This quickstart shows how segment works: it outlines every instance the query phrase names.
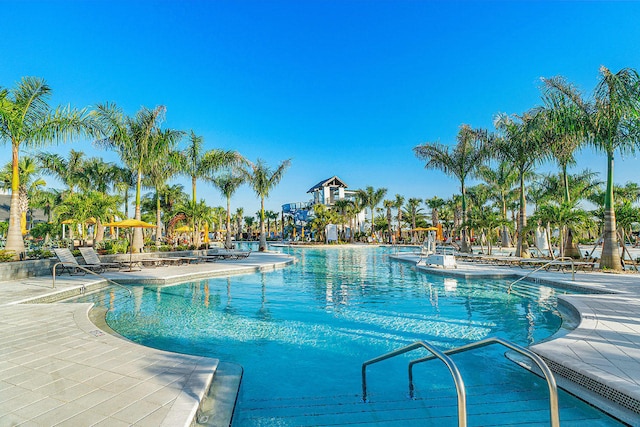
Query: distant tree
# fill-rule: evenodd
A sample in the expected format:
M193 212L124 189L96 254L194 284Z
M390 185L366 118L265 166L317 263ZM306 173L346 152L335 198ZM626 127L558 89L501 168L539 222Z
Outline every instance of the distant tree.
M414 147L414 152L417 157L425 161L425 169L438 169L448 175L453 176L459 180L461 188L462 200L462 223L466 222L467 209L466 202L466 182L468 178L473 178L479 166L483 164L486 154L483 145L487 138L486 131L479 129L473 129L467 125L462 125L458 133L456 147L451 147L438 143L427 143ZM461 250L465 252L470 251L470 243L465 229L463 227Z
M268 167L264 160L258 159L256 163L250 163L245 175L249 184L260 199L261 203L260 214L260 234L259 251L265 251L267 248L266 237L264 225L265 216L264 213L264 199L268 197L271 191L280 181L283 177L284 173L291 163L289 159L281 162L278 167L274 170Z
M369 208L371 213L371 236L374 237L375 228L374 227L374 211L377 205L382 201L386 194L387 190L386 188L375 189L371 186L368 186L364 189L358 189L356 192L356 196L360 201L362 205Z
M212 182L226 198L227 205L226 212L226 229L225 248L230 249L233 247L231 236L231 222L230 201L232 196L245 181L245 177L228 172L222 175L215 177Z

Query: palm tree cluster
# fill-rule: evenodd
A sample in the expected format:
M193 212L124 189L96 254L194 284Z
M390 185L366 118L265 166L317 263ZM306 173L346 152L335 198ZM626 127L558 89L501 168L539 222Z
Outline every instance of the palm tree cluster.
M17 260L25 251L24 235L27 231L25 220L31 204L44 210L50 222L79 224L84 232L84 224L95 223L95 242L102 240L104 233L103 224L117 217L128 217L129 193L135 188L134 218L151 220L156 223L155 240L159 245L163 234L162 223L170 224L174 218L181 218L193 231L192 244L199 247L200 231L212 225L227 231L226 246L231 246L230 199L241 184L248 183L261 201L260 229L264 235L264 200L281 179L291 161L283 161L273 172L262 160L252 163L236 152L217 149L205 150L203 137L190 132L162 127L166 117L166 108L160 105L152 109L143 107L132 117L113 103L98 104L94 109L75 109L68 107L50 108L51 89L42 78L25 77L13 88L0 88L0 142L11 144L12 159L2 173L1 187L11 191L10 216L5 247ZM69 141L83 137L91 139L97 147L113 151L119 155L121 165L105 162L99 158L88 158L80 151L71 150L67 159L54 153L40 152L19 158L20 152L38 149L51 144ZM197 202L196 184L199 179L216 186L227 200L227 209L208 207L204 200ZM191 179L191 198L185 195L181 185L169 185L170 179L181 175ZM45 183L40 175L55 176L66 188L61 191L44 188ZM132 251L141 251L144 245L142 230L137 228L132 241ZM266 250L266 238L261 238L260 250ZM143 196L143 188L154 190L151 195ZM181 149L180 144L186 139L186 147Z
M503 246L511 246L510 226L515 216L516 256L527 256L531 232L538 228L546 228L548 238L550 228L559 229L560 255L578 255L574 241L575 233L584 233L590 238L600 235L603 243L600 268L618 270L622 268L618 235L628 233L634 223L640 222L640 214L636 205L639 196L615 199L618 193L613 178L614 156L633 154L640 146L640 77L635 70L626 68L615 73L601 66L599 80L591 98L584 97L578 89L561 77L542 78L542 104L520 114L496 114L494 121L494 130L473 129L467 125L461 125L456 146L430 142L416 146L413 153L424 162L427 169L437 169L457 179L460 184L460 222L453 225L462 233L461 250L469 250L467 230L472 229L488 238L499 235ZM567 169L576 164L575 153L584 147L591 147L607 156L607 173L604 191L589 170L572 176ZM535 173L537 167L548 161L556 162L559 174L542 176ZM587 213L579 203L587 200L601 207L595 211ZM470 177L486 182L471 189L466 186ZM534 213L528 218L527 200L536 204ZM622 215L626 218L620 228L615 219ZM630 183L625 187L637 189L637 184ZM514 213L510 221L507 216L510 210ZM527 184L533 182L527 195Z

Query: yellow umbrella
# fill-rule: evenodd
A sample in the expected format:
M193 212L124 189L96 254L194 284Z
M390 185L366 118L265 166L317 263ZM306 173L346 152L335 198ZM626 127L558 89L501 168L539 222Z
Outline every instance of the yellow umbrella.
M125 220L108 223L103 226L126 228L155 228L156 226L152 224L140 220L134 219L125 219ZM132 271L132 242L130 242L130 271Z
M132 219L126 219L121 221L111 222L104 224L104 226L126 228L153 228L157 226L140 220Z
M410 230L413 231L436 231L439 229L436 227L417 227L417 228Z
M177 232L190 232L194 230L190 227L191 226L186 225L179 227L174 230Z

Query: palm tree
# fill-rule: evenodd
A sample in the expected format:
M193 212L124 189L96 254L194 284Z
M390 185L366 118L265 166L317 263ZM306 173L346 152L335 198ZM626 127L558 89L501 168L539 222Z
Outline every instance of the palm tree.
M214 174L218 171L224 168L237 165L242 161L242 157L237 152L230 150L228 151L216 149L211 149L204 152L204 138L195 134L192 130L189 135L189 140L187 148L181 153L179 162L182 173L191 179L192 195L192 203L196 205L196 185L198 179L206 179L210 181L214 178ZM197 232L194 225L194 237Z
M417 239L417 235L415 230L417 221L422 215L421 208L419 207L422 202L422 199L416 198L409 198L406 204L404 216L410 221L411 226L413 234L411 240L414 244Z
M48 175L54 176L60 180L67 187L69 195L73 194L80 189L87 189L86 178L87 161L83 152L71 149L67 159L58 154L45 152L42 152L36 155L38 161L43 172Z
M393 242L392 221L392 214L391 210L396 206L396 201L394 200L384 200L383 203L384 208L385 206L386 212L387 231L388 235L388 243L391 244L395 242Z
M500 161L495 169L484 165L479 168L477 174L489 187L493 194L493 198L499 203L502 222L501 241L501 247L507 248L512 246L507 217L507 207L508 197L517 181L518 177L516 170L510 162L506 161Z
M439 211L445 206L445 202L441 197L435 196L429 199L425 199L425 203L431 210L431 219L433 227L437 227L439 223Z
M402 238L402 219L403 221L402 212L402 207L404 203L405 198L399 194L395 194L395 206L397 210L397 240L399 243Z
M458 133L456 146L450 150L450 147L439 143L427 143L414 147L414 152L417 157L426 161L425 169L438 169L448 175L456 177L460 181L462 198L462 223L466 222L467 209L466 202L466 179L474 177L477 168L482 164L486 156L485 150L482 149L482 144L487 138L485 130L473 129L467 125L462 125ZM464 253L471 249L466 230L463 226L462 233L462 242L461 249Z
M38 176L39 170L37 163L32 157L24 156L19 161L19 174L20 184L18 192L19 196L20 222L21 234L26 234L28 228L27 219L27 215L30 210L30 200L36 196L46 184L44 180ZM13 175L12 162L6 164L0 174L0 188L6 189L10 189Z
M243 220L244 209L240 207L236 209L236 213L234 214L236 223L236 240L242 240Z
M536 110L520 115L509 116L505 114L499 114L493 122L500 134L489 146L493 156L499 160L509 162L518 171L519 191L519 207L516 256L529 256L529 252L524 246L524 231L527 223L526 212L526 203L525 180L528 173L548 156L549 148L544 139L539 137L539 124L536 120Z
M178 173L179 154L175 149L178 141L182 136L184 132L168 129L154 132L151 150L148 160L145 164L145 171L151 184L154 188L156 193L156 245L160 246L162 225L161 216L161 199L160 195L166 185L166 181Z
M248 182L258 197L260 197L261 204L260 213L260 236L259 251L265 251L267 248L264 224L265 215L264 214L264 199L269 196L270 191L280 182L284 173L291 163L290 159L282 161L278 167L274 170L270 169L263 160L258 159L256 163L249 163L250 171L245 171L245 176Z
M121 160L127 168L135 173L136 180L135 219L141 220L141 194L142 178L153 156L165 157L167 153L154 151L154 133L157 132L166 110L165 106L159 106L152 110L143 107L136 113L135 117L128 117L114 104L99 104L96 110L96 116L100 126L103 138L96 141L96 145L115 150L119 155ZM132 252L140 252L144 246L141 228L135 228L132 243Z
M19 175L19 149L44 146L56 142L63 142L85 135L92 135L95 130L91 119L86 109L78 110L67 107L58 107L53 112L48 103L51 93L51 89L43 79L34 77L23 77L16 87L11 89L0 88L0 142L5 143L10 142L12 151L12 167L11 198L9 224L5 249L14 252L14 259L18 259L25 251L24 241L21 233L19 195L20 182Z
M605 217L602 255L600 261L600 268L618 271L622 270L616 226L613 174L614 157L617 152L623 155L635 152L640 146L640 126L638 126L638 113L640 109L640 77L635 70L626 68L614 73L602 65L600 69L601 78L594 91L593 101L585 101L579 91L561 77L543 79L548 92L555 95L555 99L561 99L573 107L574 118L572 122L590 144L607 155L607 173L605 203Z
M368 186L364 189L358 189L356 192L356 196L364 207L369 207L371 214L371 234L372 238L375 237L374 218L374 211L376 207L383 199L386 194L387 190L386 188L375 189L371 186Z
M225 248L229 249L233 248L231 236L231 221L230 202L231 198L238 188L246 181L244 176L235 175L230 172L214 178L212 182L220 191L225 196L227 204L226 213L226 231Z

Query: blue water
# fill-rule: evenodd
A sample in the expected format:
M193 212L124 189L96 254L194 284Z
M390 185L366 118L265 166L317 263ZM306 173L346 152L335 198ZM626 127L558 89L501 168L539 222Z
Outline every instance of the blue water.
M123 291L116 288L85 296L83 300L108 308L107 321L112 328L129 339L151 347L178 352L214 357L242 365L246 369L233 426L264 425L286 425L257 415L256 402L267 398L276 401L325 398L354 402L359 401L361 390L360 369L363 361L419 340L427 341L443 350L492 336L501 337L524 346L543 340L558 331L563 323L557 309L556 296L565 291L521 282L510 295L505 291L509 281L453 279L417 272L408 264L389 260L387 249L306 249L286 249L300 261L285 269L259 274L215 278L170 286L132 286L133 298L126 298ZM504 358L504 348L491 347L455 357L467 386L471 389L491 383L495 388L516 391L534 388L546 399L545 383ZM369 367L369 392L371 401L407 397L406 361L427 354L418 352ZM427 396L438 390L452 390L451 376L438 362L429 362L416 368L417 396ZM616 425L595 410L563 392L562 403L589 413L606 425Z

